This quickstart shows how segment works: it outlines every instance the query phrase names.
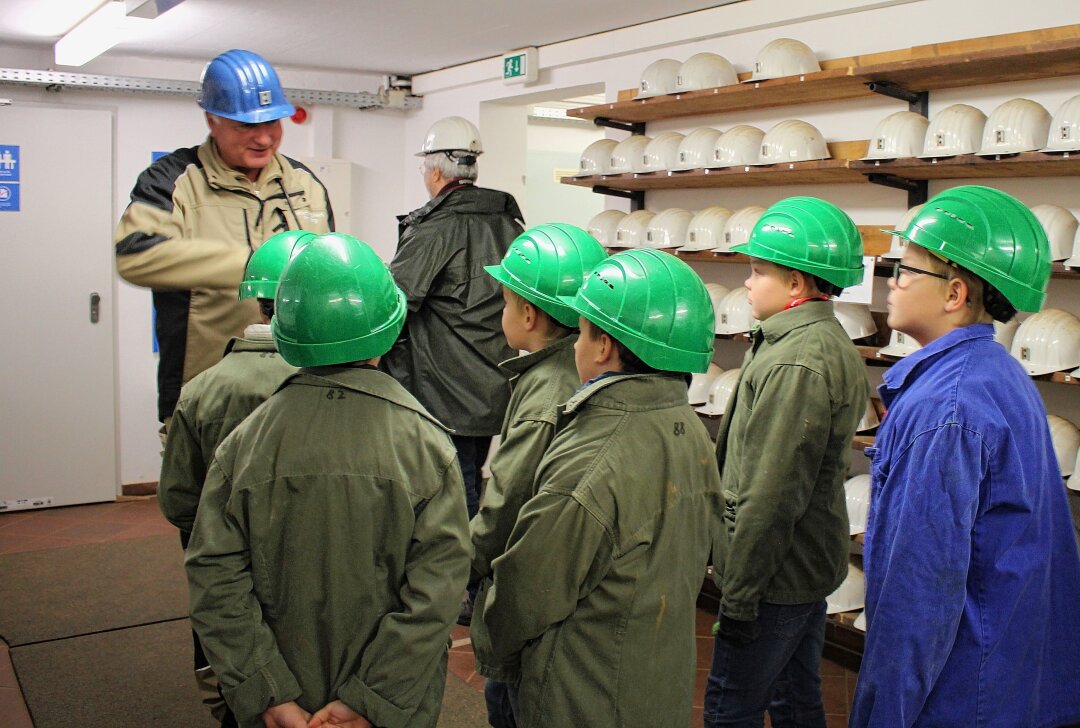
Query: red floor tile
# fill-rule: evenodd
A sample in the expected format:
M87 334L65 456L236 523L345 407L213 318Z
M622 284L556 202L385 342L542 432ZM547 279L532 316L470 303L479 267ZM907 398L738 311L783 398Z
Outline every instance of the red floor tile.
M0 687L0 720L5 728L34 728L23 698L21 691L17 688Z

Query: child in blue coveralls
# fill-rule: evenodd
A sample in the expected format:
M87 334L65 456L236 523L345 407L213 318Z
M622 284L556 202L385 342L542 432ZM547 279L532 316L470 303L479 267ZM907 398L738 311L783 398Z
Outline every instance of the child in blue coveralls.
M966 185L936 195L900 235L910 242L889 283L888 325L913 337L923 348L890 368L879 391L888 411L872 449L872 496L864 553L868 634L849 725L858 727L955 726L1058 726L1080 722L1080 560L1042 402L1026 371L993 338L992 319L1007 321L1019 310L1040 310L1051 267L1049 245L1040 224L1025 206L1002 191Z

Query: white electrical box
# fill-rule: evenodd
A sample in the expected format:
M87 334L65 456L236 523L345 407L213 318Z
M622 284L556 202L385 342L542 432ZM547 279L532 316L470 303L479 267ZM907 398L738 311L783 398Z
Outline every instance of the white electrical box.
M326 188L334 214L336 231L351 234L352 178L352 163L346 160L331 158L299 158L298 160L312 170Z

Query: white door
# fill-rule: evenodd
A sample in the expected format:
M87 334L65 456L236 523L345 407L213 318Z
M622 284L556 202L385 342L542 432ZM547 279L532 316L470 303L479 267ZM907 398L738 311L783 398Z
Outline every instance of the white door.
M0 109L0 145L17 154L7 156L7 175L17 168L19 211L0 209L0 275L2 282L0 369L0 511L115 500L118 480L116 434L113 261L113 114L109 112L16 102ZM4 182L10 202L12 182Z

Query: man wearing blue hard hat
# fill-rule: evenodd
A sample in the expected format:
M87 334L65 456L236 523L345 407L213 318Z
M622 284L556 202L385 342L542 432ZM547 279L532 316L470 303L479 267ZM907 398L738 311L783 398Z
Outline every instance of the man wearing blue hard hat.
M222 359L229 341L260 321L259 306L253 298L236 299L248 258L262 242L288 229L324 233L334 231L333 214L325 187L307 167L278 153L282 135L281 119L296 112L286 99L275 70L264 58L247 50L230 50L214 58L204 70L198 104L205 112L210 136L199 146L179 149L157 160L139 176L115 235L116 269L127 282L152 289L160 356L158 368L158 412L163 442L183 385ZM223 725L236 725L217 689L217 683L196 637L194 667L202 698Z
M262 242L287 229L322 233L334 231L333 214L325 187L306 166L277 152L282 138L281 120L296 112L284 94L275 69L259 55L247 50L229 50L214 58L204 69L198 104L205 112L210 136L199 146L179 149L151 164L138 178L115 235L116 267L127 282L152 289L160 354L158 373L158 415L165 432L179 396L180 386L221 359L227 342L261 319L254 300L236 300L248 257Z

